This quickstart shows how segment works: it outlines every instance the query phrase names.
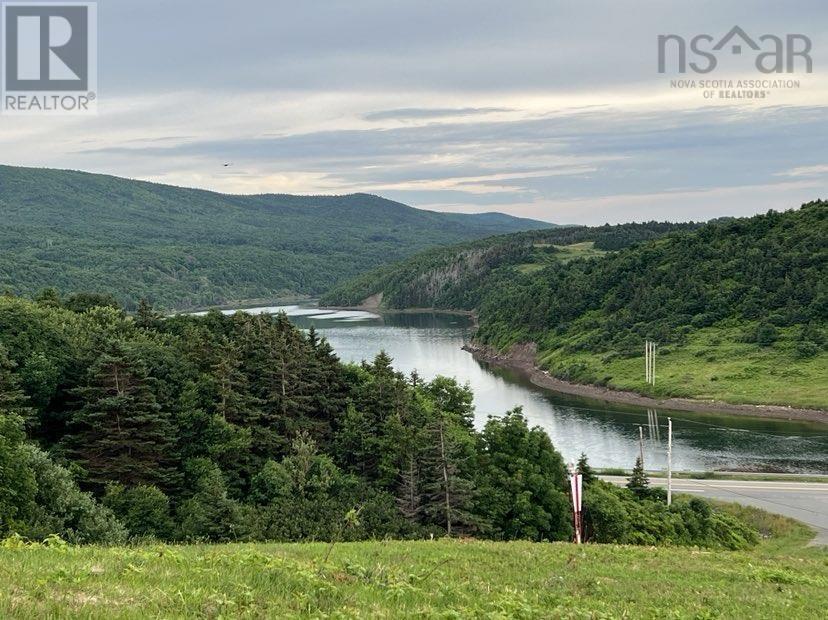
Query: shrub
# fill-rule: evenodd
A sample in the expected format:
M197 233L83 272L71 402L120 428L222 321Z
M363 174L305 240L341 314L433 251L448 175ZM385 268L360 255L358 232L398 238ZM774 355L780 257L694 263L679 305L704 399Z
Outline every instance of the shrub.
M756 332L755 341L759 346L766 347L770 346L778 339L778 330L774 325L767 323L763 323L758 326Z
M103 501L104 505L111 509L133 536L142 537L152 537L164 539L171 535L173 528L168 497L157 487L149 485L141 485L129 488L116 484L111 484L107 488Z
M189 540L203 540L215 542L225 542L247 538L250 531L249 515L238 503L228 497L225 480L218 466L206 459L192 459L187 468L198 476L193 482L195 492L191 498L182 503L178 510L178 515L180 526L179 533L182 538Z
M796 358L805 359L813 357L819 354L821 348L816 343L806 340L797 342L795 349Z
M69 543L95 543L116 544L126 540L126 530L110 509L97 503L90 494L81 491L66 469L52 462L46 453L28 444L22 452L25 466L33 473L37 489L32 503L20 522L26 524L16 528L21 535L33 539L43 539L54 533Z

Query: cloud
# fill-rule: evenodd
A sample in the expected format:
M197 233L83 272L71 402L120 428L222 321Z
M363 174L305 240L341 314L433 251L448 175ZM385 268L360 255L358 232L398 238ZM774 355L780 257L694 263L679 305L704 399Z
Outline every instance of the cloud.
M508 108L502 108L490 107L488 108L406 108L373 112L364 115L363 118L368 121L403 120L413 120L484 115L489 114L503 112L512 112L516 110Z
M751 2L747 13L741 3L701 2L678 4L641 0L635 8L610 0L577 3L549 0L504 3L500 0L454 0L444 3L334 0L324 3L252 0L241 3L206 3L200 0L111 2L100 13L100 115L93 117L0 117L0 150L9 164L73 168L238 193L318 193L373 192L427 208L468 211L498 210L556 221L592 221L599 217L639 219L663 207L663 219L690 219L717 209L719 214L764 210L771 194L781 202L788 188L792 205L808 192L824 192L824 136L828 127L828 44L828 3L806 0L794 6L767 0ZM698 90L670 88L669 77L657 73L656 38L661 33L724 35L736 23L751 36L767 33L806 33L814 40L814 74L799 76L801 87L773 93L765 101L707 102Z
M779 176L798 177L812 177L828 175L828 164L822 164L820 165L801 166L779 173L775 173Z

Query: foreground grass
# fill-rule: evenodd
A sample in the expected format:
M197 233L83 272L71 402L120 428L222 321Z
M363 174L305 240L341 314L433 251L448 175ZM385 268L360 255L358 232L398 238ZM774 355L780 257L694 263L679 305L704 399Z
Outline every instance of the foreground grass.
M181 546L155 545L130 548L70 547L0 548L0 618L60 617L118 618L147 617L406 617L687 618L784 617L788 619L820 617L828 605L828 556L820 549L802 549L808 530L789 520L755 511L742 516L763 520L766 531L782 534L750 552L726 552L692 549L517 542L507 543L449 540L405 542L370 542L338 544L330 552L327 544L242 544Z
M760 347L755 344L739 342L745 326L719 326L693 331L684 345L661 347L656 364L656 384L654 388L644 383L643 350L641 357L625 358L602 353L572 352L559 349L540 351L539 364L554 374L589 383L600 383L616 389L629 390L656 397L687 397L716 400L736 404L773 404L822 409L828 408L828 383L824 379L828 370L828 353L824 352L810 359L798 359L795 355L795 330L780 330L780 339L770 347Z

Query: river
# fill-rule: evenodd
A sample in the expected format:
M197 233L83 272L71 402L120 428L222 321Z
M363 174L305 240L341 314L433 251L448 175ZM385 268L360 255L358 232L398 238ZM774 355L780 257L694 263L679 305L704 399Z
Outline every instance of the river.
M441 375L456 377L462 383L468 383L474 392L476 426L482 427L490 415L498 416L517 406L521 407L529 422L544 429L568 462L585 452L594 467L631 469L639 450L639 427L643 430L645 466L649 469L666 468L667 416L673 420L673 468L677 471L733 470L828 474L828 433L823 426L812 423L726 415L655 410L563 395L536 387L517 373L479 362L460 347L470 339L471 325L467 317L436 313L373 313L362 311L326 311L307 305L288 305L247 309L248 312L285 312L298 327L306 329L312 325L329 341L340 358L347 363L371 359L383 349L394 359L394 367L406 373L416 370L425 380Z

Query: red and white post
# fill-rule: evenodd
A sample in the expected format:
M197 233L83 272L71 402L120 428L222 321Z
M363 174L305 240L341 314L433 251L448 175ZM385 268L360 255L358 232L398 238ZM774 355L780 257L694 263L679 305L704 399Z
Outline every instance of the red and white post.
M583 530L582 515L582 494L583 490L582 479L582 474L577 471L574 463L570 463L569 469L570 477L570 487L573 511L573 522L575 533L575 539L574 541L577 545L582 543Z

